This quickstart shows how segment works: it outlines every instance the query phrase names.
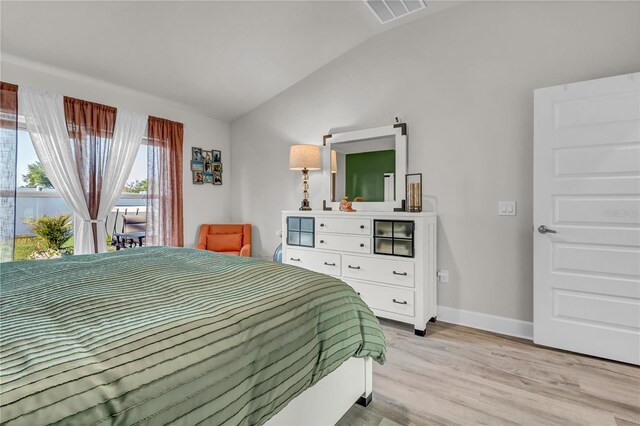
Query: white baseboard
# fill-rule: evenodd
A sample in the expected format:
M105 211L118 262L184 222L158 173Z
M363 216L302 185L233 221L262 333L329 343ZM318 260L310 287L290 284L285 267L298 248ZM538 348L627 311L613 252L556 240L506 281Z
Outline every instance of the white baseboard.
M439 305L437 319L440 321L469 327L511 336L532 340L533 338L533 323L525 321L471 311L453 308Z

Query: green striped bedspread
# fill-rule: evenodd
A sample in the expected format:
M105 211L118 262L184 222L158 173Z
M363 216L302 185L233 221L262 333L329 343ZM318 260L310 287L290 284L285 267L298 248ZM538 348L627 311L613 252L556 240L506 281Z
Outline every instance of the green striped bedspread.
M161 247L145 247L106 254L73 256L58 260L12 262L0 265L1 305L0 423L32 425L56 424L73 425L122 424L250 425L262 424L294 398L351 357L372 357L382 364L385 359L385 341L377 319L351 288L335 278L287 265L196 250Z

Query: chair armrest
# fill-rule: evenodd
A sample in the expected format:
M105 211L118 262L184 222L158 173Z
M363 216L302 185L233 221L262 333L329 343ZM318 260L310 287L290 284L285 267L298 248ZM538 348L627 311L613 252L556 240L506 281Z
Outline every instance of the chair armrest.
M204 244L200 244L194 247L196 249L205 250L206 248Z
M240 251L240 256L249 257L251 257L251 244L247 244L243 246Z

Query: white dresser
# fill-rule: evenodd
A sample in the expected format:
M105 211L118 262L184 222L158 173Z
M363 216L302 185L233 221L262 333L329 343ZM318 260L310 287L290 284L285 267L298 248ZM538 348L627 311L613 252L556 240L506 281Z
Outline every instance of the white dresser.
M283 263L292 264L339 278L354 288L378 317L386 318L414 325L415 333L424 337L427 322L437 316L436 257L436 230L437 216L433 213L374 212L305 211L282 211L282 231Z

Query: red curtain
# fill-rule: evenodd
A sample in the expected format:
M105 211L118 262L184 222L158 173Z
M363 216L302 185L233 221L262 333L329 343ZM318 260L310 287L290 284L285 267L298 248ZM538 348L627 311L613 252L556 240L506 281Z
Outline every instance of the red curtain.
M10 83L0 82L0 112L2 113L0 116L0 126L3 128L8 128L17 131L18 100L18 86Z
M65 115L68 133L72 143L76 165L91 219L96 220L99 211L103 180L107 159L111 148L117 110L113 107L73 98L65 97L64 102ZM94 247L96 253L98 252L97 229L98 223L92 223ZM105 226L102 222L99 226Z
M9 261L13 259L15 232L16 185L17 126L18 110L18 86L0 81L0 262Z
M182 247L184 245L183 220L182 168L183 160L183 124L164 119L150 116L148 122L148 184L147 207L147 226L146 239L148 245L162 245Z

